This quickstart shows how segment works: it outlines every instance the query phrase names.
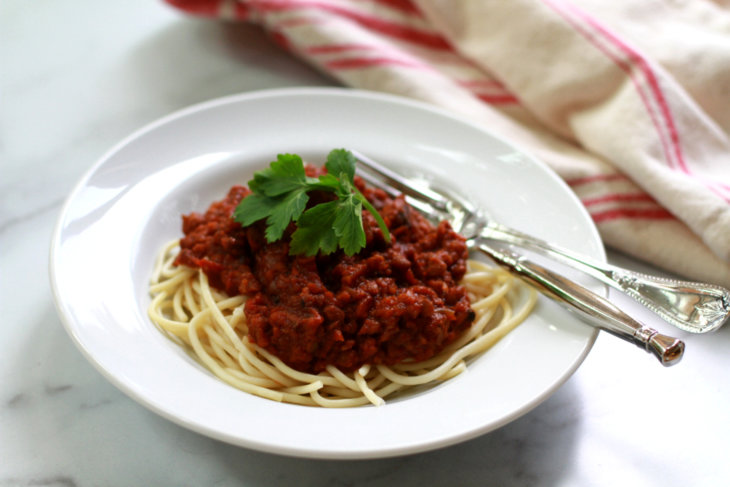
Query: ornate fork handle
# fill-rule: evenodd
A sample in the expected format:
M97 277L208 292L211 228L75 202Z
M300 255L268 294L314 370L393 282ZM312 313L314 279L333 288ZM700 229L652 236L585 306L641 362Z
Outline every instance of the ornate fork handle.
M476 238L468 241L472 248L476 248L490 257L500 265L519 275L542 292L582 317L585 322L634 344L653 354L664 366L675 365L682 359L685 346L681 340L661 334L633 319L606 299L579 285L538 265L522 256L506 251L499 251L487 245L480 239Z
M596 261L494 222L489 222L481 234L483 238L514 244L522 247L529 248L554 257L564 263L587 273L630 296L678 328L693 333L704 333L720 328L730 314L730 291L722 287L710 284L669 279L643 274Z

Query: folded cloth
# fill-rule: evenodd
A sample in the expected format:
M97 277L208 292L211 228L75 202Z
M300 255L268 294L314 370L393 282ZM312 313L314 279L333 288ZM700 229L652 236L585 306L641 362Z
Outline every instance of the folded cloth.
M267 30L275 40L312 65L348 86L407 96L447 108L526 149L553 168L575 192L590 213L606 245L688 278L730 285L730 5L725 0L611 0L295 0L165 0L188 13L257 23Z

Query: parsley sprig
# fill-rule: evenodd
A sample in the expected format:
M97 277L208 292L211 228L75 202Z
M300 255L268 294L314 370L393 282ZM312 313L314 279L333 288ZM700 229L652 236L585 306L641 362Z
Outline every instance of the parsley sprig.
M296 229L291 236L290 254L302 254L312 256L318 253L329 254L340 248L348 255L355 254L365 247L366 239L362 221L363 206L373 215L386 241L390 242L390 234L381 216L354 185L356 159L352 153L344 149L335 149L329 153L325 166L327 173L316 178L307 177L301 157L294 154L281 154L265 169L254 173L254 178L247 183L252 194L244 198L235 209L233 218L244 226L248 226L262 219L266 220L265 236L268 242L273 242L281 239L290 222L296 222ZM335 199L306 208L310 191L324 191L336 194Z

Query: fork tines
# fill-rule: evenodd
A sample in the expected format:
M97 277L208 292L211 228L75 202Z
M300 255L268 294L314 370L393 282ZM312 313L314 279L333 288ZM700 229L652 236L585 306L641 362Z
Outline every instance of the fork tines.
M431 211L434 209L443 212L448 212L448 201L441 195L432 191L427 188L417 188L407 179L376 162L370 158L356 151L351 151L362 167L367 171L359 174L369 183L386 191L392 196L396 196L401 193L411 197L426 204L432 206ZM412 205L414 201L409 201Z

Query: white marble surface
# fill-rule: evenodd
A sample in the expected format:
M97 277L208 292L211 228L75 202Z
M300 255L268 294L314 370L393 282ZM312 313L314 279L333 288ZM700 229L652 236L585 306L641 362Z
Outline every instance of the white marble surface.
M333 84L281 50L255 29L184 18L155 0L120 2L6 0L0 4L0 401L0 486L246 485L251 486L297 485L301 486L544 485L578 486L607 485L719 486L730 482L730 416L730 328L708 336L691 336L671 329L642 312L649 325L684 338L688 346L684 362L664 370L648 355L608 335L601 335L583 366L560 390L532 412L495 432L449 448L408 457L362 461L320 461L282 457L234 447L185 430L143 408L110 385L77 351L57 318L48 282L47 259L50 235L63 200L86 169L112 145L143 124L187 105L224 95L272 87ZM612 254L613 261L638 268L640 264ZM611 295L633 312L641 312L632 303Z

